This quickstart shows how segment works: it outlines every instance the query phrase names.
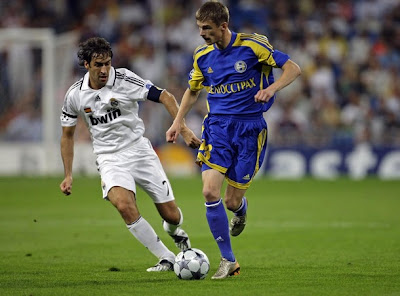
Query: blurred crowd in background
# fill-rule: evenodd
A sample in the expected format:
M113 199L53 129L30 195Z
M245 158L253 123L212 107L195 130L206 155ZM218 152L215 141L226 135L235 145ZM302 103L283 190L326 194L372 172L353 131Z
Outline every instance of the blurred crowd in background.
M303 70L302 76L289 87L279 93L274 105L265 115L269 128L269 144L279 146L296 146L325 147L332 145L350 146L356 143L368 142L376 146L400 147L400 0L336 0L332 1L302 0L295 1L287 0L232 0L223 2L229 7L231 15L230 28L237 32L256 32L267 36L274 48L287 53ZM179 102L187 86L188 74L192 67L192 55L195 48L204 42L199 36L194 14L204 1L170 0L99 0L15 0L0 2L0 28L53 28L57 34L73 31L79 33L79 42L93 36L102 36L111 42L114 51L113 66L129 68L144 78L173 93ZM10 52L3 43L0 51L0 141L39 141L41 136L41 79L41 65L40 52L21 46ZM172 122L168 113L151 102L143 102L140 113L146 124L146 134L156 147L165 143L165 132ZM205 90L187 119L188 125L200 136L202 119L206 113ZM85 71L78 67L76 59L74 72L71 77L70 85L84 75ZM24 69L15 76L15 66ZM277 68L274 73L278 78L281 72ZM9 65L14 58L14 67ZM76 56L76 51L70 54Z

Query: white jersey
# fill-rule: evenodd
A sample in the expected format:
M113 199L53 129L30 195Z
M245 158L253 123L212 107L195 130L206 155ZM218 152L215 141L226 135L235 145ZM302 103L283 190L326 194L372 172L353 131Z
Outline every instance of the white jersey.
M142 119L139 118L138 113L139 108L138 101L142 101L146 100L150 89L153 85L151 81L143 79L128 69L122 68L115 69L111 67L108 80L105 86L100 89L96 90L89 87L89 73L70 87L66 94L60 118L62 126L75 126L77 123L77 117L81 116L86 123L90 132L93 144L93 149L95 154L111 153L119 151L131 145L142 137L145 129Z

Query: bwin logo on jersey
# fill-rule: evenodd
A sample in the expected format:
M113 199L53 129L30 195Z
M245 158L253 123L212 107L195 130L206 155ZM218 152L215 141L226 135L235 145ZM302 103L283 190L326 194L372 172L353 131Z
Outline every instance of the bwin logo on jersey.
M105 124L112 121L122 115L120 109L112 109L114 110L109 110L108 109L107 114L103 115L104 116L95 117L91 115L89 117L90 121L93 126L99 124Z
M241 73L245 72L247 68L247 64L243 61L237 61L234 66L236 71L239 73Z

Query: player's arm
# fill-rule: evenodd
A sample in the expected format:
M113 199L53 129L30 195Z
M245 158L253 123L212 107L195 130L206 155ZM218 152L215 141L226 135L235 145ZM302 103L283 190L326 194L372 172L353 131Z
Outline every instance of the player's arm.
M183 133L183 129L185 125L184 120L185 117L197 100L200 91L193 91L189 89L187 89L184 94L182 100L181 105L177 114L173 122L173 123L166 133L166 138L167 142L171 142L176 143L176 139L177 139L180 133Z
M268 102L270 98L274 96L275 93L288 85L294 81L301 73L301 69L296 63L289 59L285 63L282 67L283 72L279 78L273 83L265 89L259 90L255 96L255 102Z
M60 144L61 154L64 167L64 180L61 182L60 187L61 191L66 195L71 194L72 184L73 181L72 176L72 167L74 155L74 140L75 126L63 126L62 129L62 134Z
M165 107L169 113L172 117L172 118L176 118L177 114L178 114L179 106L173 94L164 89L160 95L159 100ZM201 145L201 140L196 137L192 130L187 127L183 120L181 134L187 146L189 146L192 148L197 148Z

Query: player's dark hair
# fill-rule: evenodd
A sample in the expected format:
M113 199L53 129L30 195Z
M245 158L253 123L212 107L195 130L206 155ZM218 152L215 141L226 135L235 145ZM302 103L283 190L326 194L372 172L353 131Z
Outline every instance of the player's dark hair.
M215 1L210 1L206 2L197 10L196 15L196 20L200 22L210 21L212 22L218 26L225 22L229 23L229 11L227 7L223 4L219 2Z
M77 54L79 60L79 64L80 66L84 66L85 61L89 63L89 65L93 57L98 56L102 56L106 57L108 56L112 58L113 54L112 49L110 44L106 39L99 37L92 37L83 42L82 41L79 45L79 50Z

